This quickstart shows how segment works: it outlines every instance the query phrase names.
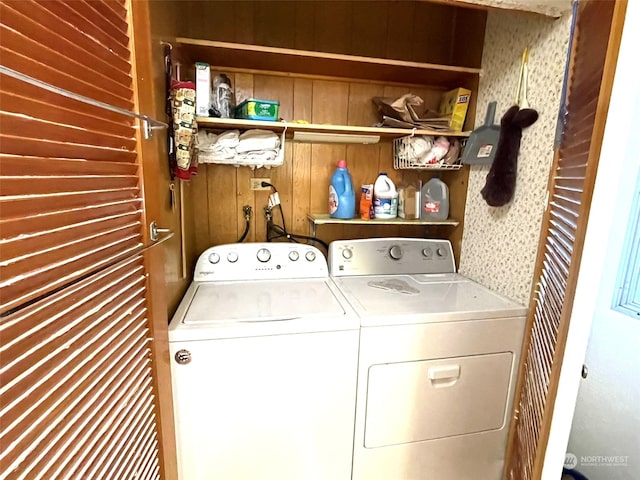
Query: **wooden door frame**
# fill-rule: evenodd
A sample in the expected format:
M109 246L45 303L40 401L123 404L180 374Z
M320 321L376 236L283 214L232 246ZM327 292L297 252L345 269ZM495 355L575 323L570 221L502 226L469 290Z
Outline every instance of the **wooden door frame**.
M157 424L159 443L159 455L162 480L173 480L178 478L177 471L176 442L173 409L168 331L168 314L165 275L165 246L159 245L146 250L144 255L147 278L147 303L149 323L151 330L152 370L155 381L154 390L158 415ZM148 0L130 0L130 33L136 110L154 116L157 100L153 87L153 62L150 19ZM162 218L160 183L159 179L164 178L161 169L168 168L162 143L166 141L166 131L154 130L152 139L145 140L140 127L138 133L138 160L144 200L143 223L143 237L145 245L153 244L149 231L149 225L152 220Z
M575 256L571 263L565 295L551 373L549 380L547 396L532 474L532 479L540 479L542 475L553 415L570 320L582 255L591 200L594 187L607 117L609 102L612 90L626 10L627 0L615 0L615 3L597 106L589 151L590 163L585 181L585 196L580 208L574 251ZM541 277L545 240L542 236L547 229L550 219L550 203L547 204L541 225L541 233L529 304L530 315L527 321L515 397L512 414L512 420L508 440L505 468L503 476L504 480L510 480L510 466L513 461L516 425L519 419L519 402L524 382L526 353L530 345L533 320L532 311L535 307L536 280ZM550 172L547 190L551 190L559 158L559 146L554 153L554 159ZM575 52L573 50L568 64L572 65L575 60Z

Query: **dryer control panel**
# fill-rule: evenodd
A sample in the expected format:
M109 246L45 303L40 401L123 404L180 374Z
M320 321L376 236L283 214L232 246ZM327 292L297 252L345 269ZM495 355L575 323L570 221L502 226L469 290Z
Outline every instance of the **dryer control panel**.
M328 277L328 269L326 260L322 252L313 246L291 243L270 243L248 243L226 244L208 248L200 256L196 264L194 275L194 281L204 282L209 281L263 280L280 279L313 278L321 278Z
M332 276L376 275L456 273L455 261L451 244L448 240L434 239L399 238L373 238L357 240L343 240L331 242L329 250L329 271Z

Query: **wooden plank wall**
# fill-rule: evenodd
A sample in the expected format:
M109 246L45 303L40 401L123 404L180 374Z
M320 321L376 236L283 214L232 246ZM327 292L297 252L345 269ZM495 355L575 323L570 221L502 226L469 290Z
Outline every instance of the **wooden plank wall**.
M480 68L486 16L485 11L419 1L309 1L246 1L189 1L179 1L181 12L181 35L186 37L306 50L310 50L470 67Z
M191 180L195 201L195 228L196 250L201 251L212 245L237 241L243 231L245 223L242 210L243 205L250 205L255 213L247 241L266 241L266 229L264 212L269 192L250 190L250 177L268 177L278 190L287 227L290 232L305 235L309 234L308 213L326 213L328 206L328 187L338 159L346 159L356 190L364 183L373 183L380 172L385 171L397 185L422 179L424 183L435 173L412 170L393 170L392 145L389 141L374 145L303 144L287 141L284 165L271 169L258 169L210 164L199 165L199 174ZM378 113L370 98L376 96L396 97L409 92L419 95L432 105L439 100L442 91L425 87L389 85L332 80L233 72L227 72L231 79L239 102L248 97L280 100L280 115L287 120L306 120L312 123L350 125L370 125L378 120ZM397 235L416 236L435 235L448 237L462 227L426 231L426 227L412 226L399 228L394 226L324 226L318 227L318 237L327 242L337 238L360 238ZM463 221L467 174L466 170L440 173L451 189L451 216Z
M473 67L480 67L486 12L424 2L382 1L180 1L179 35L191 38L225 41ZM329 179L339 159L346 158L356 190L362 183L373 183L379 172L386 171L396 184L430 178L432 173L407 170L395 171L392 167L392 145L389 141L376 145L287 144L284 166L269 170L255 170L223 165L201 165L199 174L191 180L189 188L193 227L192 239L197 254L212 245L237 241L244 228L243 205L250 205L255 213L247 241L265 241L264 207L269 193L249 190L249 177L269 177L279 191L288 231L307 235L310 231L306 213L327 212ZM370 125L379 119L371 100L373 96L397 96L411 92L422 96L431 107L437 106L442 90L422 86L378 83L365 79L361 81L296 76L289 74L275 75L221 68L232 80L238 103L248 97L280 100L280 116L288 120L302 119L315 123ZM360 238L398 235L451 238L458 259L462 235L462 223L459 227L318 226L318 236L327 242L337 238ZM451 203L450 216L463 222L468 172L467 167L461 171L440 173L450 187ZM471 129L475 111L475 99L473 95L466 125ZM477 92L477 81L465 86ZM190 66L184 66L184 76L190 76Z

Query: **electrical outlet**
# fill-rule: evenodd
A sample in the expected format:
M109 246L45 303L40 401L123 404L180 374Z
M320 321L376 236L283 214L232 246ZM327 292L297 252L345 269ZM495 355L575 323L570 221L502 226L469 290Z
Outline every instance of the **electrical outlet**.
M271 182L270 178L250 178L250 189L253 190L268 190L271 188L267 186L265 187L264 188L261 184L263 181L268 183L272 183Z

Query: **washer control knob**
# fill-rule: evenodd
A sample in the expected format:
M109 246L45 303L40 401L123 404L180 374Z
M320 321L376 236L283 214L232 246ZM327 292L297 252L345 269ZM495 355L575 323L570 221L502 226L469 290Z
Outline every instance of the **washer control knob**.
M350 259L353 257L353 253L351 249L347 248L346 248L342 251L342 255L344 259Z
M235 252L229 252L227 256L227 260L231 263L233 263L237 262L238 258L238 254Z
M271 257L271 254L269 250L265 248L262 248L258 250L257 254L257 258L260 262L264 263L269 261Z
M315 252L311 251L308 251L305 255L305 257L307 261L312 262L316 259L316 255Z
M295 262L296 261L299 259L299 254L298 252L294 250L289 253L288 257L290 260Z
M432 248L426 248L422 249L422 255L427 258L431 258L433 253L431 249Z
M403 254L401 247L397 245L393 245L389 250L389 253L390 257L394 260L399 260L402 258Z
M209 255L208 259L211 264L217 264L220 260L220 255L214 252Z
M177 351L174 357L177 363L182 365L190 363L192 359L191 354L188 350L184 349L180 349L182 350Z
M446 249L442 248L438 248L436 251L437 256L441 258L443 258L447 256L447 252Z

